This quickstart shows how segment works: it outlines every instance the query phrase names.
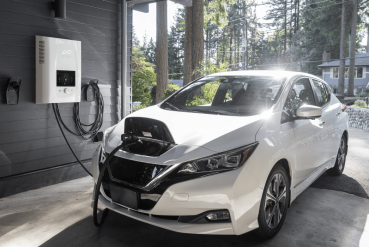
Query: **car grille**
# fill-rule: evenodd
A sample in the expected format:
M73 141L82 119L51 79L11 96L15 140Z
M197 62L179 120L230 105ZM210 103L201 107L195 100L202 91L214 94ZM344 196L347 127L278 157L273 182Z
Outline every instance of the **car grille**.
M167 166L152 164L145 163L126 159L114 156L110 162L108 167L109 173L111 180L116 182L129 184L130 185L136 185L136 187L145 187L149 183L163 171L167 168Z

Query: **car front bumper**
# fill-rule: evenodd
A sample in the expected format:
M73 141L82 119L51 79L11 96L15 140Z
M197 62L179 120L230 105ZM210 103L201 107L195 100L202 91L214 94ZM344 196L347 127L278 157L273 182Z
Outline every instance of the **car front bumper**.
M249 175L245 169L239 169L231 171L190 180L175 184L169 187L161 196L154 207L150 210L140 210L136 211L117 204L111 201L107 196L99 195L99 204L104 206L118 213L152 225L177 232L196 234L233 235L239 235L254 229L258 227L257 220L260 204L260 200L263 191L258 187L258 183ZM183 223L173 219L162 219L155 216L192 216L201 214L205 212L215 210L228 210L230 214L231 222L197 223ZM98 159L100 151L98 147L93 158L93 172L95 183L98 175Z

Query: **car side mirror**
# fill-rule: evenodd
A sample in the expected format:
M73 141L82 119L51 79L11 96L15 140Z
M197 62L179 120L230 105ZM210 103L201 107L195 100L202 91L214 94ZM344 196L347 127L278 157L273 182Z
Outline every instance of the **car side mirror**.
M309 119L313 119L318 118L322 116L322 108L320 107L315 106L311 105L304 105L300 107L296 110L296 116L299 118Z

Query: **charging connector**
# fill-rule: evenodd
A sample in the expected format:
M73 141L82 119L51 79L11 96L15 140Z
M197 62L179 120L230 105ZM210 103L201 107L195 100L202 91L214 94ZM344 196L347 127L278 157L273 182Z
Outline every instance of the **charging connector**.
M89 102L91 102L95 100L94 94L94 90L93 90L92 86L88 86L86 92L86 100Z
M94 87L94 83L97 87L98 81L99 80L93 79L95 80L91 80L87 87L86 92L86 100L89 102L95 101L95 95L96 91Z

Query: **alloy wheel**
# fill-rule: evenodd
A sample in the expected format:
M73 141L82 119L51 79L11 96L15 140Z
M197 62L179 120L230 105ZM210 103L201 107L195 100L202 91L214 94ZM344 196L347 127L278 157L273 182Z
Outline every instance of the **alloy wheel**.
M273 176L270 182L266 195L264 208L265 218L267 224L270 229L273 229L277 227L281 220L286 207L286 203L287 193L286 183L285 179L283 175L278 173Z
M345 148L346 144L344 138L342 138L340 144L340 146L338 152L338 158L337 156L338 162L338 166L340 171L342 171L345 163L346 152Z

